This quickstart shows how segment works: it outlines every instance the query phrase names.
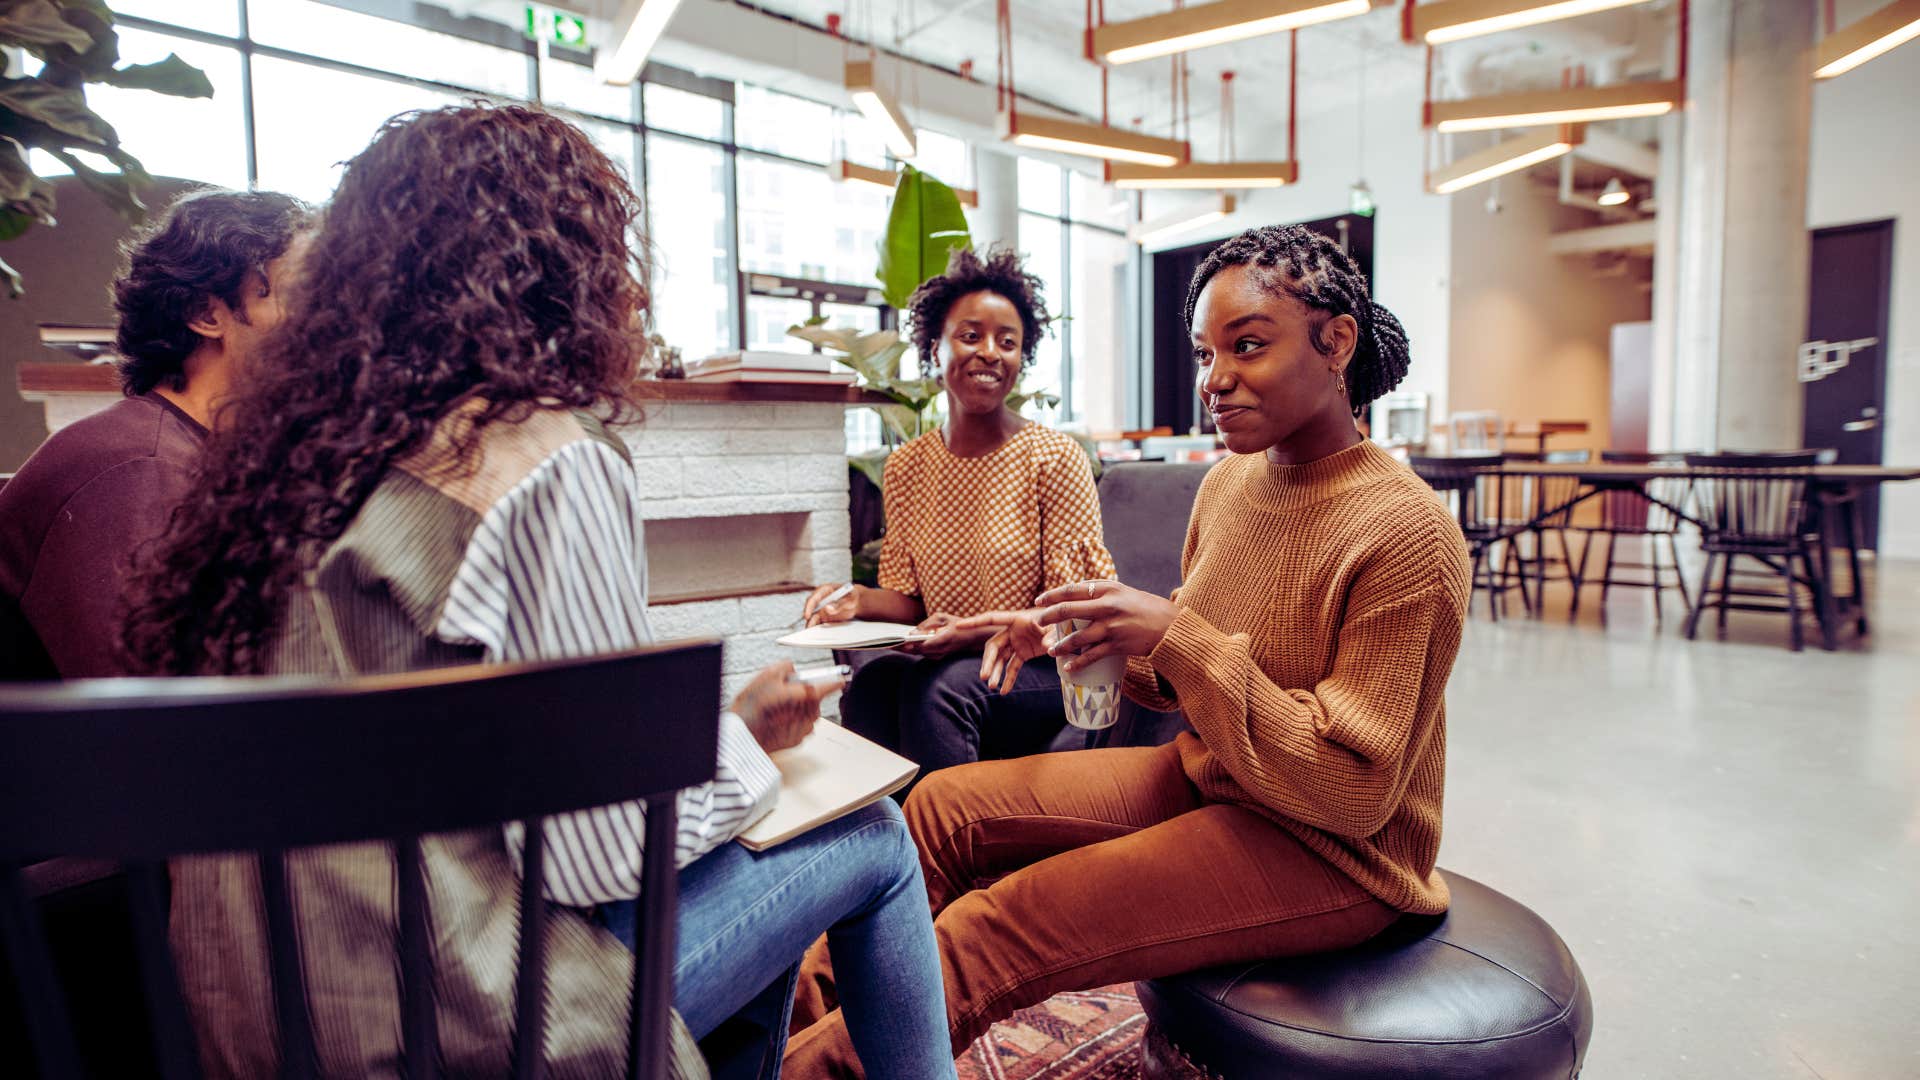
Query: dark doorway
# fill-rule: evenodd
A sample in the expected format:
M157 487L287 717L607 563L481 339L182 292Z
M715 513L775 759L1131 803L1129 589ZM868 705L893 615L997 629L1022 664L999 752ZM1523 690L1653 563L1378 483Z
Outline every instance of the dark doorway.
M1798 371L1804 388L1803 445L1810 448L1835 448L1840 464L1882 464L1885 399L1885 365L1888 343L1894 221L1887 220L1812 231L1809 324ZM1864 547L1877 548L1879 489L1871 486L1863 491Z
M1184 312L1187 289L1200 262L1222 241L1215 240L1153 254L1151 267L1152 331L1149 340L1152 383L1151 426L1167 426L1177 433L1212 430L1211 419L1198 409L1195 381L1196 372ZM1352 214L1300 223L1344 245L1370 283L1373 263L1375 218Z

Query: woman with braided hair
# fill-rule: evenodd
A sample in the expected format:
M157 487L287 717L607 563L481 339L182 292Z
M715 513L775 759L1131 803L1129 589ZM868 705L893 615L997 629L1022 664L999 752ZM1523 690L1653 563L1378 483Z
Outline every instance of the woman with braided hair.
M1395 386L1409 367L1406 335L1337 245L1304 229L1262 227L1222 243L1197 269L1186 306L1202 396L1232 454L1209 473L1195 501L1183 554L1183 585L1170 600L1109 581L1055 588L1039 598L1042 626L1089 620L1048 647L1018 620L1003 621L1010 649L1076 669L1107 655L1129 656L1126 692L1156 710L1182 709L1191 728L1165 747L1108 749L966 765L928 777L904 806L923 863L942 954L950 1034L957 1053L994 1021L1054 994L1233 962L1353 947L1404 914L1445 911L1449 894L1436 871L1444 772L1444 691L1461 636L1469 593L1468 555L1458 527L1417 476L1357 433L1352 411ZM832 971L819 944L804 963L796 1021L818 1020L790 1043L787 1076L858 1076L832 996Z

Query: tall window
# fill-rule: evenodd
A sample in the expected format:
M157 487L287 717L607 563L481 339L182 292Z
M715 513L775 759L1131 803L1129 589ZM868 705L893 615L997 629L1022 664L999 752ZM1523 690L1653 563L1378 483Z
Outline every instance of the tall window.
M1092 431L1123 427L1125 346L1125 273L1134 249L1124 233L1129 208L1121 198L1088 175L1024 157L1017 165L1020 207L1018 243L1029 271L1043 282L1050 312L1063 318L1041 342L1023 387L1057 394L1062 402L1048 419L1081 425Z

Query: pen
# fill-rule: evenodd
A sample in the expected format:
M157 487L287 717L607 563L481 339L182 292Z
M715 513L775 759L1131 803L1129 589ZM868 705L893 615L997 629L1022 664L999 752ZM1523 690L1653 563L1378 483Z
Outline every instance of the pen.
M823 609L850 594L854 588L854 584L850 582L841 585L825 597L815 606L814 611L816 615ZM811 616L806 621L810 624Z

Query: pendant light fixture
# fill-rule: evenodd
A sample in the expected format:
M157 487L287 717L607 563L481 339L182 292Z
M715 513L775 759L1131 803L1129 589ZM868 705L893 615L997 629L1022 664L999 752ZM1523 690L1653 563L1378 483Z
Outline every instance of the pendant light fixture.
M1233 91L1234 71L1221 72L1220 151L1224 162L1194 162L1165 168L1109 163L1104 168L1105 181L1124 190L1184 189L1189 190L1229 190L1278 188L1298 181L1298 165L1294 159L1296 114L1293 97L1297 86L1297 30L1290 45L1287 159L1279 161L1235 162L1237 114Z
M1178 165L1190 161L1190 146L1185 140L1166 139L1083 121L1036 116L1020 110L1014 87L1010 0L997 0L997 67L996 90L1000 139L1017 146L1154 167ZM1105 81L1103 72L1103 113L1105 101Z
M1468 155L1431 174L1428 180L1429 189L1433 194L1447 195L1556 158L1567 153L1582 140L1578 129L1563 127L1553 131L1520 136Z
M1816 49L1814 77L1828 79L1845 73L1915 38L1920 36L1920 0L1896 0L1885 7L1822 39Z
M917 143L914 130L900 109L893 95L884 88L876 77L874 61L870 58L866 60L850 60L845 63L844 74L845 85L853 103L882 136L893 156L902 159L912 159L917 153Z
M680 5L681 0L625 0L612 20L617 44L603 56L596 68L596 73L605 82L618 85L629 85L638 77L650 53Z
M1218 0L1147 17L1098 26L1089 34L1088 47L1093 56L1115 65L1141 61L1368 13L1375 4L1372 0Z
M1600 205L1609 207L1623 205L1631 200L1631 193L1627 190L1618 177L1612 177L1596 200Z
M1409 40L1421 40L1434 45L1646 3L1651 0L1461 0L1439 0L1435 2L1415 5L1406 23Z
M896 172L839 159L830 163L827 168L829 175L834 181L861 184L881 189L891 193L896 187L898 176ZM963 207L977 208L979 200L977 190L951 188Z
M1162 217L1136 225L1129 229L1128 237L1137 244L1148 246L1225 218L1236 210L1236 197L1230 194L1223 194Z
M1605 120L1661 116L1675 110L1683 101L1684 85L1679 79L1544 91L1515 93L1471 99L1433 102L1430 106L1430 124L1442 133L1451 133L1592 122Z

